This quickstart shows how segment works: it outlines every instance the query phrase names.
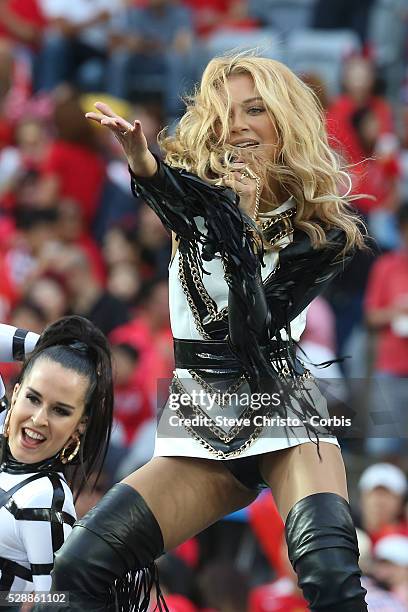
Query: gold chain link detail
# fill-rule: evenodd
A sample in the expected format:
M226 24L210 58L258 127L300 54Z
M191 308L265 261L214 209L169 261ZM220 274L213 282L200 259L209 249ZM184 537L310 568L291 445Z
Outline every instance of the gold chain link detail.
M212 320L219 321L228 316L228 307L225 307L219 311L217 310L203 284L198 267L195 261L191 260L187 256L187 262L189 263L192 273L192 279L199 294L205 303L209 311ZM183 266L184 262L184 255L179 252L179 278L182 289L194 318L197 329L204 339L212 340L212 337L204 329L196 306L188 288Z
M294 209L290 209L282 213L274 216L261 223L261 230L263 231L270 228L277 223L283 221L285 225L285 230L291 230L292 226L291 220L295 213Z
M209 313L212 320L218 321L223 319L228 313L228 308L224 307L220 312L215 305L214 307L214 302L206 290L198 268L197 264L191 256L187 255L187 261L189 264L191 269L193 282L196 288L207 307Z
M263 429L263 426L257 426L253 432L240 448L230 453L225 453L211 446L209 443L199 436L192 426L188 426L183 423L183 427L198 441L206 447L206 449L220 458L228 458L234 456L238 456L258 438ZM208 424L208 429L222 441L228 444L239 433L243 426L236 426L231 430L230 434L225 434L225 432L215 425ZM180 392L190 395L183 385L177 374L173 380ZM194 403L191 398L190 405L195 415L200 416L202 415L202 411ZM178 407L175 411L179 418L183 419L184 417L183 413ZM248 408L244 413L242 418L246 418L252 409Z
M204 339L211 340L211 336L205 331L202 325L201 320L197 308L191 295L189 291L185 277L183 265L184 261L184 258L181 252L179 254L179 271L178 275L182 289L187 301L194 318L197 330L201 334Z
M224 392L214 388L208 383L198 374L192 370L188 370L193 379L200 384L207 393L212 395L216 394L220 401L216 403L218 403L220 407L224 407L229 403L225 396L236 392L242 385L246 380L244 375L241 375L239 379L235 382Z

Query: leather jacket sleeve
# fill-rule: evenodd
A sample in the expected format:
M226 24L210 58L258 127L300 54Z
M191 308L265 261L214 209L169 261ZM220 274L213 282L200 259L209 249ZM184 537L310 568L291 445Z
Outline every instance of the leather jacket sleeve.
M179 169L173 168L157 159L158 167L157 173L152 177L147 179L135 177L131 172L133 193L144 198L147 203L158 215L165 227L175 232L177 236L186 241L195 254L202 268L202 260L211 261L216 253L229 260L236 285L240 283L242 288L244 282L252 292L252 282L258 263L256 251L254 232L248 231L248 227L255 225L239 208L239 197L230 189L209 184L195 175ZM197 218L203 218L206 230L205 233L198 227ZM197 244L203 245L200 253Z
M242 221L237 206L237 197L231 189L211 185L193 174L180 169L171 167L156 157L157 165L157 173L153 176L148 178L136 177L130 169L132 191L135 197L142 197L159 217L165 227L174 232L180 237L190 241L197 240L208 245L213 242L212 248L216 248L216 243L222 240L222 227L230 224L242 226ZM197 217L203 217L209 234L208 239L198 229L195 221ZM217 222L220 227L216 230Z

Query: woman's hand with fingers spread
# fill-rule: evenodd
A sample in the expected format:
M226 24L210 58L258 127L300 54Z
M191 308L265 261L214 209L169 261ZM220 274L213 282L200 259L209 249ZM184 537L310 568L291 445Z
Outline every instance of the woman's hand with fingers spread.
M149 150L145 136L140 122L136 120L132 124L114 112L107 104L100 102L95 102L95 108L100 112L88 112L85 116L89 119L93 120L110 129L122 146L130 167L136 176L149 177L155 174L157 167L156 160Z

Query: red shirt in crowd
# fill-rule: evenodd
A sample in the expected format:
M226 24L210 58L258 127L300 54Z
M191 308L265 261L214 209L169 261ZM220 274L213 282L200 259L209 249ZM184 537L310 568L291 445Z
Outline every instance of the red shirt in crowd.
M367 312L389 308L401 301L408 302L408 251L401 250L383 255L375 262L370 273L365 302L365 308ZM389 325L379 331L376 366L378 370L397 375L408 375L408 336L401 336L396 334Z
M198 612L196 607L190 600L183 596L178 594L170 594L165 597L167 607L169 612Z
M144 386L140 385L139 378L136 367L134 375L127 385L115 385L114 390L114 413L115 417L122 425L124 429L126 438L125 442L126 446L131 444L140 427L145 421L153 418L154 414L152 406Z
M100 197L105 176L105 164L98 154L82 145L61 141L56 141L50 147L42 168L42 176L56 176L59 181L59 197L70 197L80 204L86 223L90 224L94 218Z
M22 23L36 27L40 31L45 27L47 20L43 14L38 0L7 0L1 3L2 10L7 10L15 16L20 19ZM6 23L5 25L0 18L0 38L6 38L8 39L17 40L16 36L8 30Z
M303 597L294 592L295 588L294 583L288 578L283 577L269 584L260 586L253 589L250 594L248 612L307 612L309 609L307 604Z
M195 30L199 36L205 37L212 33L218 29L223 28L252 29L258 26L258 22L244 13L240 15L241 2L236 0L183 0L183 4L191 9L193 16Z
M5 117L0 117L0 149L13 143L13 138L14 134L13 129L10 125L9 120Z
M135 347L139 353L139 360L137 369L139 384L145 388L148 395L157 406L158 396L157 398L158 390L167 386L172 377L172 373L174 366L172 355L173 344L172 339L171 330L166 328L155 333L152 332L146 319L141 314L128 323L115 329L110 336L111 343L127 343ZM165 381L165 384L158 387L158 381Z
M341 151L349 163L357 163L366 157L359 143L357 135L351 123L352 115L359 109L354 100L347 95L342 95L337 98L327 111L327 129L329 136L329 140L332 147ZM391 107L387 102L380 97L372 96L366 105L373 111L377 118L379 123L379 134L394 133Z
M285 575L285 565L282 559L280 545L284 532L284 525L273 497L270 492L265 492L256 499L248 508L248 520L262 550L275 572L280 576Z
M0 217L0 243L2 247L2 251L0 255L0 321L7 321L13 307L20 297L18 289L15 284L10 266L10 262L7 256L8 251L13 244L16 236L16 230L14 222L7 216Z
M379 158L370 158L362 161L352 169L354 192L357 194L365 194L353 203L364 214L388 204L387 200L396 183L400 177L400 167L398 161L394 155L383 159Z
M371 540L372 546L373 546L381 539L390 535L399 535L408 536L408 520L403 520L396 523L389 524L382 527L378 530L374 532L367 532Z

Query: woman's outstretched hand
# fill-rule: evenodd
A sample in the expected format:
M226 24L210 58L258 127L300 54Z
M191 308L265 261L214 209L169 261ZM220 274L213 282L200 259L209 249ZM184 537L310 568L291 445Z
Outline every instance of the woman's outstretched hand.
M149 177L154 175L157 168L157 164L155 159L148 148L147 141L142 129L141 123L136 119L132 124L114 112L107 104L100 102L96 102L94 106L100 112L89 112L85 114L86 118L96 121L101 125L109 128L122 146L130 167L136 176Z

